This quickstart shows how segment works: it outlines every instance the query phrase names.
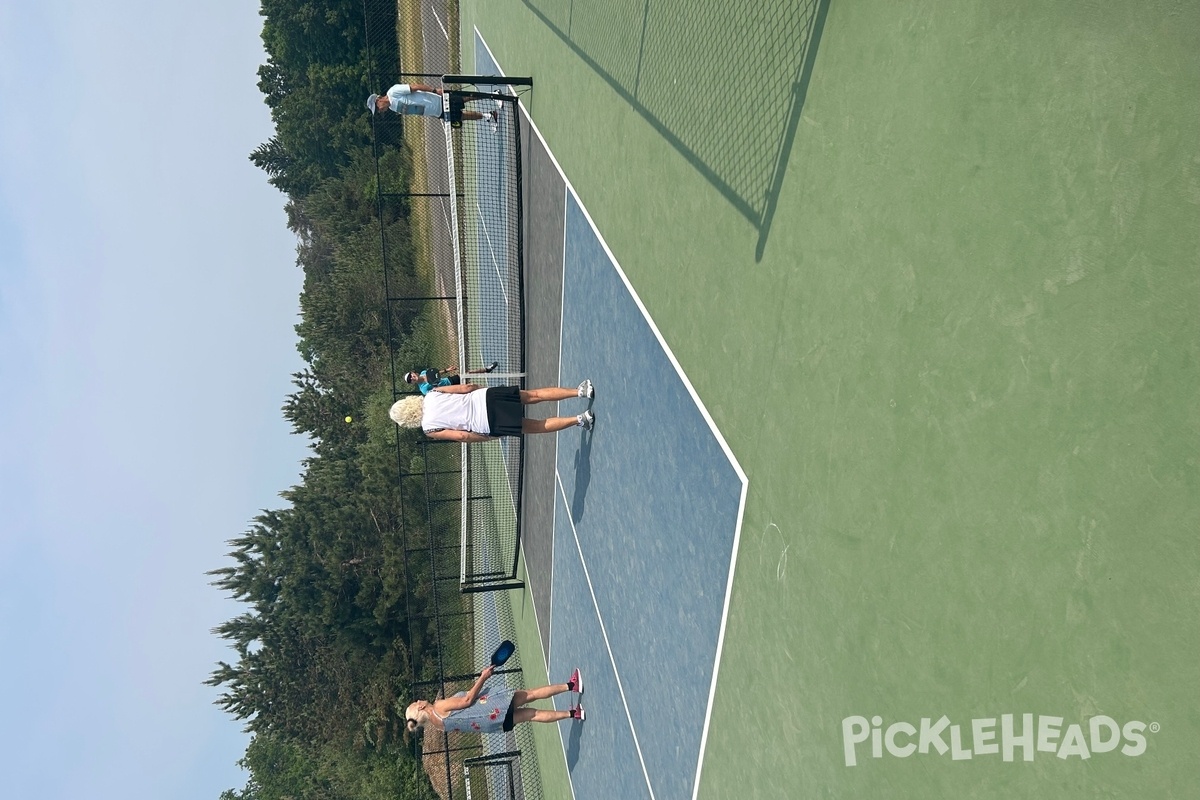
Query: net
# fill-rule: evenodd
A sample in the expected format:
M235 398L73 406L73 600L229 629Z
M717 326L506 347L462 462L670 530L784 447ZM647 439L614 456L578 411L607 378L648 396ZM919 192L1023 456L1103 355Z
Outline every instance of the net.
M456 200L450 204L456 278L459 361L471 382L487 386L524 385L525 364L521 139L517 97L495 86L476 82L474 91L446 88L443 100L450 195ZM523 438L501 439L462 447L462 513L460 578L464 592L521 586L516 579L519 538Z
M517 800L522 796L519 792L520 783L517 779L521 754L518 750L504 753L468 759L464 762L464 776L467 800Z

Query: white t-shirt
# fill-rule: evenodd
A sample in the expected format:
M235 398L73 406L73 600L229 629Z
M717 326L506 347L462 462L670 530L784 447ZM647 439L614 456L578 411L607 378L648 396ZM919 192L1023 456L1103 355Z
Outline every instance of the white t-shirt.
M465 394L448 393L432 390L426 395L423 405L422 428L426 433L440 429L467 431L490 436L486 407L486 389L482 388Z
M398 84L391 87L387 93L391 110L397 113L407 115L420 115L432 117L438 117L442 114L443 108L442 97L432 92L412 90L409 84Z

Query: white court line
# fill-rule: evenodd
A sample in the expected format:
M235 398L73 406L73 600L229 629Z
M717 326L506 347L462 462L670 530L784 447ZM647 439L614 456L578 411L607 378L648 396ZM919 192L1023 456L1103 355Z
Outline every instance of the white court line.
M724 643L748 488L748 478L681 366L619 264L569 180L561 168L540 131L530 118L529 125L562 178L570 195L575 199L576 203L650 328L729 461L742 485L740 495L729 569L710 687L692 793L693 800L698 796L700 782Z
M510 305L508 296L504 285L504 281L501 275L487 224L478 201L476 203L477 212L481 228L487 241L487 248L493 264L504 299L506 307Z
M447 29L437 12L431 4L429 8L447 41L448 43L450 38Z
M549 592L549 620L547 620L547 642L543 653L548 675L551 651L553 644L553 629L552 625L553 615L553 572L555 537L551 535L551 569L548 578ZM476 40L484 46L493 62L498 65L498 61L484 40L478 28L473 28ZM532 591L530 591L531 601L535 618L539 625L538 630L541 630L536 603L532 602ZM530 585L532 574L528 568L528 563L526 559L526 583ZM557 464L557 436L554 436L554 463ZM559 341L561 344L561 311L560 314L560 336ZM564 255L565 253L565 227L564 229ZM539 647L541 647L541 638L539 634ZM520 377L525 377L525 373L520 373ZM524 541L520 546L524 551ZM572 793L574 796L574 790L572 785Z
M566 226L564 225L561 263L563 272L563 276L560 282L560 327L558 363L558 370L556 383L561 386L562 382L562 359L561 344L563 340L564 323L565 293L566 279L565 272L566 250L567 245ZM551 540L550 613L551 619L549 624L552 625L553 617L553 571L555 547L557 538L554 534L552 523ZM557 479L558 435L554 436L554 459L556 479ZM547 666L549 663L549 654L547 654ZM532 127L532 120L528 121ZM564 204L566 198L564 192Z
M698 795L724 643L748 489L748 478L680 364L621 267L539 129L523 105L518 105L525 116L530 128L541 144L545 153L564 182L569 195L573 197L592 230L687 390L742 484L732 546L730 563L712 676L692 794L694 800ZM499 69L499 63L476 26L475 35ZM565 227L564 223L564 270L565 266Z
M547 643L545 655L545 662L548 676L550 662L554 644L553 611L554 603L553 580L557 537L552 534L551 543L549 586L549 619L547 623ZM557 383L561 384L561 348L563 319L561 311L565 301L565 281L564 279L560 303L560 332L559 343L560 347L559 370ZM499 63L476 26L474 32L476 41L482 44L499 71ZM565 767L568 748L561 725L556 725L559 735ZM575 800L576 794L571 770L568 766L566 771L572 799ZM561 263L565 271L566 229L564 224L563 233L563 257ZM554 436L554 459L553 463L557 464L558 450L558 437ZM525 116L531 127L536 132L532 122L524 108L518 103L518 107ZM537 616L537 603L533 603L535 620ZM549 149L542 140L543 148L549 155ZM526 579L529 583L530 574L527 568ZM562 171L554 161L556 168L561 176ZM557 481L557 468L555 472Z
M568 515L580 562L600 627L605 647L608 653L622 704L628 720L636 751L651 799L654 800L654 794L640 746L638 738L613 652L609 642L606 626L599 608L588 569L583 556L573 518ZM555 478L563 501L568 510L570 506L565 494L565 487L556 469Z
M565 291L566 279L565 270L567 241L566 226L563 225L563 239L561 263L563 275L560 284L560 326L557 382L560 386L562 382L562 346L564 326ZM553 588L554 564L557 537L554 530L554 525L552 520L551 541L551 566L550 585L551 589L549 602L550 610L550 631L552 634L554 597ZM557 470L558 446L558 436L554 435L554 444L555 481L561 485ZM562 731L560 726L560 741L563 749L564 761L567 761L567 744L563 737ZM571 771L568 767L567 771L572 794L572 800L576 797ZM547 653L547 671L549 671L549 653ZM532 119L527 119L532 129ZM568 518L570 518L569 506L567 506ZM518 104L523 114L525 110ZM566 196L564 191L564 204ZM485 49L488 46L484 42Z
M556 538L552 533L551 538L550 569L547 577L549 590L549 618L547 622L547 634L544 655L548 684L549 682L549 666L554 643L553 614L554 600L553 581ZM476 26L474 32L476 40L484 46L493 62L498 65L498 61L484 40ZM565 767L567 746L561 725L557 725ZM576 794L571 770L567 767L566 771L572 800L576 799ZM536 604L533 600L533 593L530 588L530 600L539 632L541 629ZM554 436L553 463L557 464L558 448L558 437ZM527 584L531 583L532 574L528 568L528 561L525 559ZM563 238L564 266L565 262L566 233L564 225ZM560 297L560 348L562 339L561 320L561 307L562 301ZM560 363L559 383L561 383L561 356ZM541 648L541 638L539 634L538 643ZM525 545L522 541L522 551Z
M476 25L474 31L477 40L485 48L492 63L496 65L500 77L507 75L499 65L499 61L495 56L490 47L484 38ZM513 86L505 84L514 96L516 93ZM478 66L475 67L478 71Z

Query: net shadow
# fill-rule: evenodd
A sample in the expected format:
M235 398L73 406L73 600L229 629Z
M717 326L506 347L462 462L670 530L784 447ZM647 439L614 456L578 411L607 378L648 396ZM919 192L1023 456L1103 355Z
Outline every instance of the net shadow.
M830 0L769 0L753 3L732 3L725 0L522 0L533 13L627 101L759 231L756 260L763 256L811 76Z

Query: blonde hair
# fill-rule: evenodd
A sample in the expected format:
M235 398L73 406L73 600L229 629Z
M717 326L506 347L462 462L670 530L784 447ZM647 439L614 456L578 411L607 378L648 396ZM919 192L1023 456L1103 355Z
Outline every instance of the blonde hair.
M424 396L420 395L412 395L395 402L389 410L389 416L396 424L406 428L419 428L422 420Z
M415 701L406 708L405 714L407 731L414 732L421 730L428 720L428 711L417 710L417 701Z

